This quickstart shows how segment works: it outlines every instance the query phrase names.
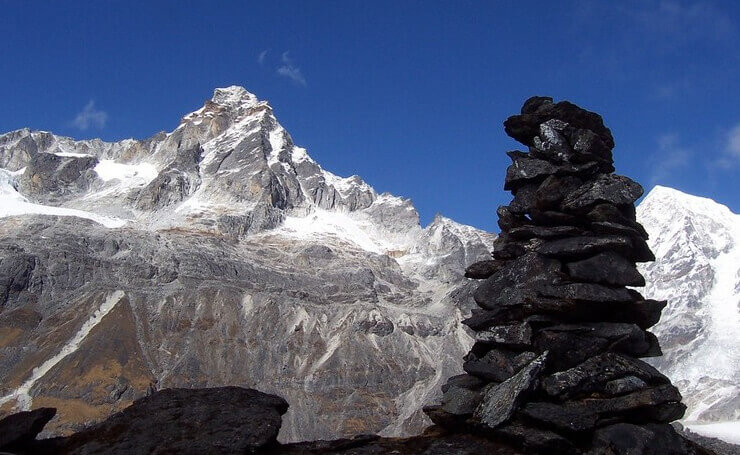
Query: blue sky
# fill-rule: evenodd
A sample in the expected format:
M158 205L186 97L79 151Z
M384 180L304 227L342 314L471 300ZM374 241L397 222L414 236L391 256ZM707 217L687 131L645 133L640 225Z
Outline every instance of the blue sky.
M183 114L199 108L215 87L237 84L270 101L281 124L323 167L340 175L359 174L378 190L412 198L426 224L437 213L489 230L495 227L495 208L511 198L502 188L508 159L503 153L518 146L503 133L502 122L518 110L525 99L535 94L570 100L602 114L616 137L616 171L639 181L648 189L657 183L711 198L740 212L740 51L740 1L496 1L414 2L410 1L150 2L45 2L0 0L0 100L0 132L28 127L80 138L145 138L161 130L172 131Z

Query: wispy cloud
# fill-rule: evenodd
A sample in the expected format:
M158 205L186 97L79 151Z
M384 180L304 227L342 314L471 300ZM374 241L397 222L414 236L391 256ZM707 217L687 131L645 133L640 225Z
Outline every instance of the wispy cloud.
M732 128L726 134L723 152L716 164L721 168L728 169L740 165L740 122Z
M257 60L260 66L264 66L265 60L266 57L269 52L269 51L267 48L259 53Z
M640 2L637 7L622 6L627 12L632 14L654 37L661 36L676 45L696 40L725 40L733 36L736 30L729 14L710 1L690 1L662 0L658 2Z
M108 114L104 111L96 109L94 100L90 100L76 116L72 122L72 126L84 131L91 127L95 127L99 129L104 128L108 118Z
M649 161L652 170L651 179L652 184L664 183L674 172L689 165L693 154L692 150L682 144L678 135L674 133L660 135L657 139L658 151Z
M306 80L301 71L299 67L295 66L287 51L282 54L282 65L277 68L277 74L286 77L290 79L297 85L306 86L307 84Z

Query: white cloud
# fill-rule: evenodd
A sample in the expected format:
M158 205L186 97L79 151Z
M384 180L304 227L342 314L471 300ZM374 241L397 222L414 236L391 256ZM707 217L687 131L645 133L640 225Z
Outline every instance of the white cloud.
M740 122L728 131L728 132L725 138L725 144L722 156L721 156L717 162L717 166L727 169L736 166L740 163Z
M678 134L663 134L657 138L658 147L658 151L649 162L652 171L651 180L652 184L664 183L674 172L689 165L693 154L692 150L682 145Z
M90 100L84 107L81 112L78 113L72 123L73 126L83 131L86 130L92 126L100 129L104 127L108 118L108 114L104 111L95 109L95 100Z
M259 65L262 66L263 66L265 62L265 59L269 51L269 50L266 49L259 53L257 61L258 60Z
M277 68L277 73L282 76L286 77L292 80L295 84L299 85L306 86L307 84L306 80L301 71L299 67L295 66L289 56L289 54L287 51L282 54L282 65Z

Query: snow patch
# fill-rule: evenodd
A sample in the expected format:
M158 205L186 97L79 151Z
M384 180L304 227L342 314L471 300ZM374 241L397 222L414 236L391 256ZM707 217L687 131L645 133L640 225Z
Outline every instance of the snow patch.
M0 218L6 217L39 214L37 215L69 216L88 219L98 223L108 228L119 228L125 225L128 221L118 218L105 216L81 210L43 205L30 202L15 189L15 177L22 174L25 168L12 173L4 169L0 169Z
M740 444L740 421L733 422L722 422L707 424L700 424L684 423L684 426L690 430L703 436L716 438L732 444Z
M77 351L81 344L93 328L101 322L103 318L107 315L124 296L124 292L119 290L112 293L102 304L89 319L85 322L72 339L67 342L62 348L59 353L46 361L38 367L34 368L30 378L9 394L0 398L0 406L12 400L16 401L15 410L26 411L30 409L32 402L30 391L34 384L65 358Z
M127 187L144 186L151 182L158 174L156 167L150 163L128 164L117 163L112 160L102 160L95 166L94 170L100 179L107 182L113 180L119 180L121 184Z

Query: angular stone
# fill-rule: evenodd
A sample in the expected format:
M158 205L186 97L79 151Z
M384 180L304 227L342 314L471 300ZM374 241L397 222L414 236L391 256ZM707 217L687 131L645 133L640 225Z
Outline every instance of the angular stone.
M491 326L522 319L521 309L498 307L491 310L477 309L473 309L470 317L462 321L463 324L476 331L482 330Z
M45 426L56 414L56 408L39 408L31 411L25 411L10 415L0 420L0 451L25 451L24 446L32 442Z
M506 261L514 259L525 254L526 250L523 242L518 242L509 237L506 233L502 233L493 241L493 257L497 260L502 261Z
M623 205L632 205L643 193L643 188L637 183L626 177L613 174L601 175L594 180L587 182L566 196L560 206L563 211L573 213L583 213L600 203L610 203L618 206Z
M584 162L582 161L600 160L611 165L612 161L612 153L610 148L593 132L587 129L575 129L568 136L574 155L570 160Z
M589 224L590 229L597 234L610 234L634 237L639 237L647 240L648 236L644 229L640 230L630 226L622 224L606 221L597 221ZM633 225L638 223L629 223Z
M641 379L650 385L668 384L670 380L653 367L643 361L616 353L606 353L588 359L584 362L568 370L556 372L542 379L540 386L548 395L555 397L569 398L574 396L585 395L604 390L606 383L625 377L633 377Z
M629 255L633 248L633 244L630 238L621 236L583 236L566 238L549 241L543 244L537 251L547 256L568 260L575 260L588 257L604 251L614 251Z
M478 391L452 385L444 393L441 402L441 408L444 412L455 415L472 415L476 408L480 404L483 395L482 391Z
M576 236L582 234L582 230L574 226L545 226L526 225L514 228L509 231L509 235L516 240L526 240L534 238L548 239L571 236Z
M515 160L507 169L504 190L512 190L517 188L523 184L535 180L542 180L548 176L553 174L557 171L557 167L548 161L532 158L521 158Z
M513 354L500 350L495 349L485 354L482 358L469 358L463 364L463 370L471 375L489 382L499 383L504 381L513 376L514 372L511 362L513 358Z
M624 214L620 209L612 204L603 203L596 206L585 215L587 219L593 222L605 222L619 224L630 227L638 231L643 239L647 239L648 235L643 226L636 221L635 218Z
M533 222L539 225L549 226L562 225L568 225L577 226L582 224L578 218L572 215L563 213L558 211L533 209L529 211L529 216Z
M515 444L515 446L524 448L529 453L534 453L560 455L572 454L576 452L572 443L566 438L554 432L531 426L515 419L502 425L492 432L493 435L506 439Z
M625 376L627 377L612 380L606 383L604 387L605 392L610 395L621 395L645 388L647 388L647 383L641 379L635 376Z
M494 309L504 306L520 304L522 302L511 301L508 295L501 293L508 288L536 286L541 283L548 284L558 279L561 266L559 261L547 258L535 253L528 253L512 261L481 284L473 294L475 302L485 309Z
M533 138L533 144L537 151L539 156L551 160L559 162L566 161L570 161L574 154L574 152L562 132L568 124L556 119L552 119L540 124L539 135Z
M208 389L165 389L136 401L129 407L98 424L75 434L66 440L64 453L104 454L117 453L203 453L216 454L251 453L275 444L281 424L281 417L288 409L288 403L280 397L238 387L221 387Z
M477 377L473 376L469 374L461 374L449 378L446 383L442 387L442 391L445 392L452 386L464 388L470 390L478 390L482 389L485 384L482 380Z
M513 228L523 225L527 219L520 215L516 215L512 212L508 206L499 206L496 211L498 218L497 224L502 231L508 231Z
M476 342L513 348L525 348L531 345L532 335L532 328L525 322L518 324L503 325L490 327L477 333L475 337Z
M527 393L531 392L536 385L537 379L545 368L548 354L545 352L504 382L493 386L485 394L483 400L474 413L472 418L475 423L486 429L495 429L510 419Z
M651 421L654 417L643 411L655 406L679 403L682 397L674 386L668 384L641 390L626 395L610 398L590 398L562 403L534 402L527 403L520 412L529 419L558 430L570 432L576 432L591 431L603 421L608 421L614 417L635 423L646 423Z
M637 270L633 263L626 259L622 256L615 252L607 251L583 260L569 263L565 265L567 271L573 280L617 286L645 286L645 279Z
M515 215L520 216L530 213L536 208L536 192L539 185L535 183L533 184L525 184L517 188L513 191L514 197L508 207L510 212Z
M583 181L577 177L573 176L563 176L551 175L544 180L539 186L535 194L536 207L541 210L558 209L561 203L566 196L574 191L582 185Z
M535 103L530 103L526 113L509 117L504 123L505 131L509 136L526 145L534 145L533 140L539 133L539 125L551 119L558 119L577 129L587 129L593 131L609 149L614 148L614 141L609 129L604 126L602 117L597 114L587 111L567 101L563 101L556 103L539 101Z
M497 260L483 260L470 265L465 270L465 277L473 279L484 279L488 278L505 265L505 262Z
M669 424L655 424L637 425L626 423L618 423L597 429L594 433L591 444L591 449L586 455L687 455L695 453L688 446L685 440Z
M555 286L549 285L540 287L538 290L542 296L560 299L578 300L602 303L612 302L617 303L624 303L633 301L633 295L625 288L616 288L590 283L569 283Z

